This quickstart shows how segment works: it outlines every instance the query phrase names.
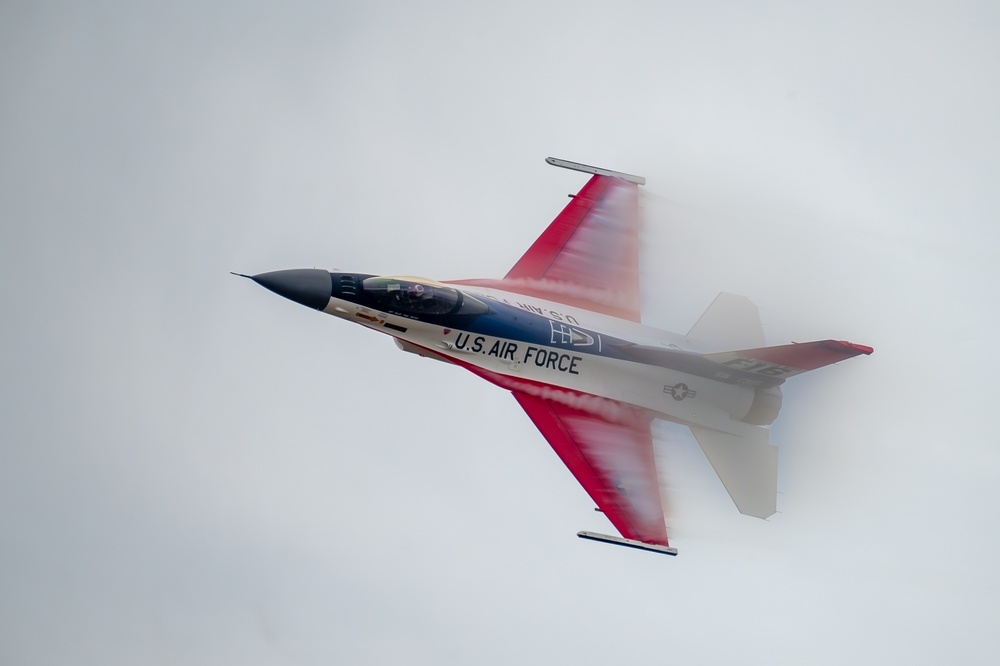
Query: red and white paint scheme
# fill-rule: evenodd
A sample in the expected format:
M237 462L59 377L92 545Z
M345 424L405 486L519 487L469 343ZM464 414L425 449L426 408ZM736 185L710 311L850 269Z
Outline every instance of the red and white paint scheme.
M757 308L744 297L721 293L685 336L643 326L640 309L638 186L646 183L643 178L548 157L549 164L591 174L588 182L503 278L438 282L421 278L295 269L246 276L272 291L304 305L390 335L402 350L461 366L511 393L622 538L581 531L578 536L674 555L668 540L650 427L655 418L688 425L741 513L764 519L775 513L778 451L768 440L769 430L781 407L780 384L794 375L873 351L870 347L833 340L766 347Z

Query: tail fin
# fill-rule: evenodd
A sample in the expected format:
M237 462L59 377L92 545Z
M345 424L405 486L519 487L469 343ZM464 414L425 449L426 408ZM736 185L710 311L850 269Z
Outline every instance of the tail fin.
M716 350L763 347L765 343L762 325L757 307L747 297L721 292L691 329L687 336L703 348Z
M728 382L757 386L751 411L742 419L743 423L766 425L774 421L781 406L780 393L776 387L789 377L862 354L872 354L873 348L842 341L825 340L819 341L702 355L697 357L715 367L713 372L699 367L698 374ZM740 435L691 425L692 432L741 513L765 519L775 512L777 475L778 449L768 442L768 431L760 427L750 428Z
M762 378L783 379L860 355L870 355L874 348L844 341L823 340L818 341L710 354L705 354L704 358L728 369Z
M748 373L756 379L772 379L767 384L773 384L792 376L862 354L872 354L873 348L844 341L826 340L806 343L766 347L758 308L745 297L723 292L719 294L687 334L688 338L704 350L739 350L705 354L701 357L725 367L722 372L732 371L735 378L745 380ZM717 374L713 378L728 379ZM762 382L752 381L756 386Z
M653 363L719 381L756 387L753 407L741 421L746 424L765 425L774 422L781 405L781 395L778 387L786 378L873 351L871 347L843 341L830 340L766 347L759 313L755 305L744 297L721 292L688 333L691 343L711 352L702 354L680 354L670 351L651 352L646 348L634 348L631 353ZM750 428L738 434L692 425L691 430L740 512L763 519L776 512L778 449L768 442L769 431L761 427Z

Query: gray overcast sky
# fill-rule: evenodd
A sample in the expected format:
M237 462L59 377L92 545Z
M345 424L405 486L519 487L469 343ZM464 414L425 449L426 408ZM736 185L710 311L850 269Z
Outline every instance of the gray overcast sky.
M0 379L0 664L604 663L618 659L692 663L995 663L1000 648L996 551L1000 506L992 340L998 331L1000 156L1000 12L995 3L551 2L462 3L58 2L6 0L0 10ZM875 346L876 354L791 380L772 440L781 446L779 513L766 522L739 516L692 438L674 427L658 428L658 453L670 499L669 530L681 555L673 559L580 541L576 529L611 530L509 395L455 368L399 353L389 339L306 310L226 273L310 266L448 278L501 276L586 179L543 163L548 154L646 176L645 303L648 324L685 332L719 290L746 294L760 306L770 344L835 337Z

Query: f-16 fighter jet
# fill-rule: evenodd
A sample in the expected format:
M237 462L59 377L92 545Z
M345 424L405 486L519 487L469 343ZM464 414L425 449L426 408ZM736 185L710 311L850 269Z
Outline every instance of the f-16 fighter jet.
M678 551L669 545L650 427L655 418L688 425L741 513L765 519L776 511L778 449L769 443L767 427L777 418L782 403L781 385L792 376L872 351L870 347L834 339L766 347L757 307L744 297L721 293L686 334L674 334L642 325L640 309L638 185L646 184L643 178L548 157L549 164L591 174L591 178L503 278L436 281L415 277L293 269L247 276L265 288L298 303L393 337L399 349L459 366L510 392L550 445L622 537L579 531L578 536L673 555Z

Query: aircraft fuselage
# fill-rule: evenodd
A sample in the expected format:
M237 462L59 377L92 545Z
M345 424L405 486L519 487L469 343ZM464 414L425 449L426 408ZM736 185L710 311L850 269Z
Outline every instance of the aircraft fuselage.
M741 383L728 383L669 366L672 357L683 367L687 350L684 337L621 319L523 295L492 289L459 287L417 278L400 278L348 273L330 273L331 293L327 303L318 310L394 337L402 350L458 364L507 389L547 394L550 398L558 386L566 393L552 397L572 406L590 399L589 410L597 409L616 420L615 411L637 408L652 416L740 435L748 426L740 421L751 411L756 393L768 378L747 378ZM636 348L674 354L664 362L653 364L636 361L633 352ZM714 366L701 374L719 373Z

